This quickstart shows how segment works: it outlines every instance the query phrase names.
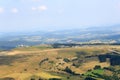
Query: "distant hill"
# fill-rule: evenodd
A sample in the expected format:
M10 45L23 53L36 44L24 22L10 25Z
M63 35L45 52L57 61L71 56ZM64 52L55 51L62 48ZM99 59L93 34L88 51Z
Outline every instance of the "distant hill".
M44 31L28 32L20 32L22 33L18 32L4 33L0 33L0 49L10 49L17 46L22 45L26 45L28 46L40 44L45 44L62 43L120 43L120 25L113 25L115 26L95 27L86 28L76 29L61 30L51 31Z

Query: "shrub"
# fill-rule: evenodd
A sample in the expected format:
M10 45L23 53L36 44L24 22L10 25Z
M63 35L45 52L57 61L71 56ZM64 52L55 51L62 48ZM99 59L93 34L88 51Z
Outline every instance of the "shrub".
M70 77L67 77L67 79L70 79Z
M36 80L33 78L29 79L32 80Z
M49 61L49 63L54 64L54 61Z
M39 64L41 67L42 63L44 63L44 62L49 60L49 58L44 58L46 59L41 60Z
M24 71L27 71L27 69L24 69Z
M83 80L97 80L91 77L87 77Z
M75 74L68 66L63 70L66 72L70 74L75 75Z
M101 69L101 66L100 65L96 65L94 68L94 70L99 69Z
M62 80L59 78L51 78L48 80Z
M72 66L75 66L77 69L81 64L77 62L73 62Z
M64 58L63 61L68 63L69 62L71 61L67 58Z

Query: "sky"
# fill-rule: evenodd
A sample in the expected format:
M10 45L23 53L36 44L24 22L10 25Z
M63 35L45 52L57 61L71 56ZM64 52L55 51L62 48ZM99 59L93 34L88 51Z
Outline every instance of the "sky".
M56 30L67 29L80 28L96 26L104 26L120 24L120 0L0 0L0 32L19 31L30 31L49 30Z

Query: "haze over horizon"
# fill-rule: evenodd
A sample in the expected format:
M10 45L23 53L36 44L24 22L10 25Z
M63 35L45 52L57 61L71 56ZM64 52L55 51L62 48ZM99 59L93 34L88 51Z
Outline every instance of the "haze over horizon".
M9 32L26 31L30 31L49 30L60 30L86 27L101 26L108 26L120 24L120 0L83 0L85 1L81 0L10 0L4 1L6 0L0 0L0 32Z

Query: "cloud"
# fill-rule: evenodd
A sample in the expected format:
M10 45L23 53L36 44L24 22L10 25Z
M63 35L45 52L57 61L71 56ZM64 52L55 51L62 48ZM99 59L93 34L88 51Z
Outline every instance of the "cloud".
M18 13L18 9L16 8L14 8L10 11L13 13Z
M0 6L0 13L3 13L4 12L4 8L1 8Z
M38 10L43 11L47 10L47 6L43 5L41 6L40 7L39 5Z
M36 7L32 7L33 12L34 11L38 9Z
M42 6L34 7L30 8L34 11L37 11L35 10L40 11L46 11L48 9L47 6L43 5Z

